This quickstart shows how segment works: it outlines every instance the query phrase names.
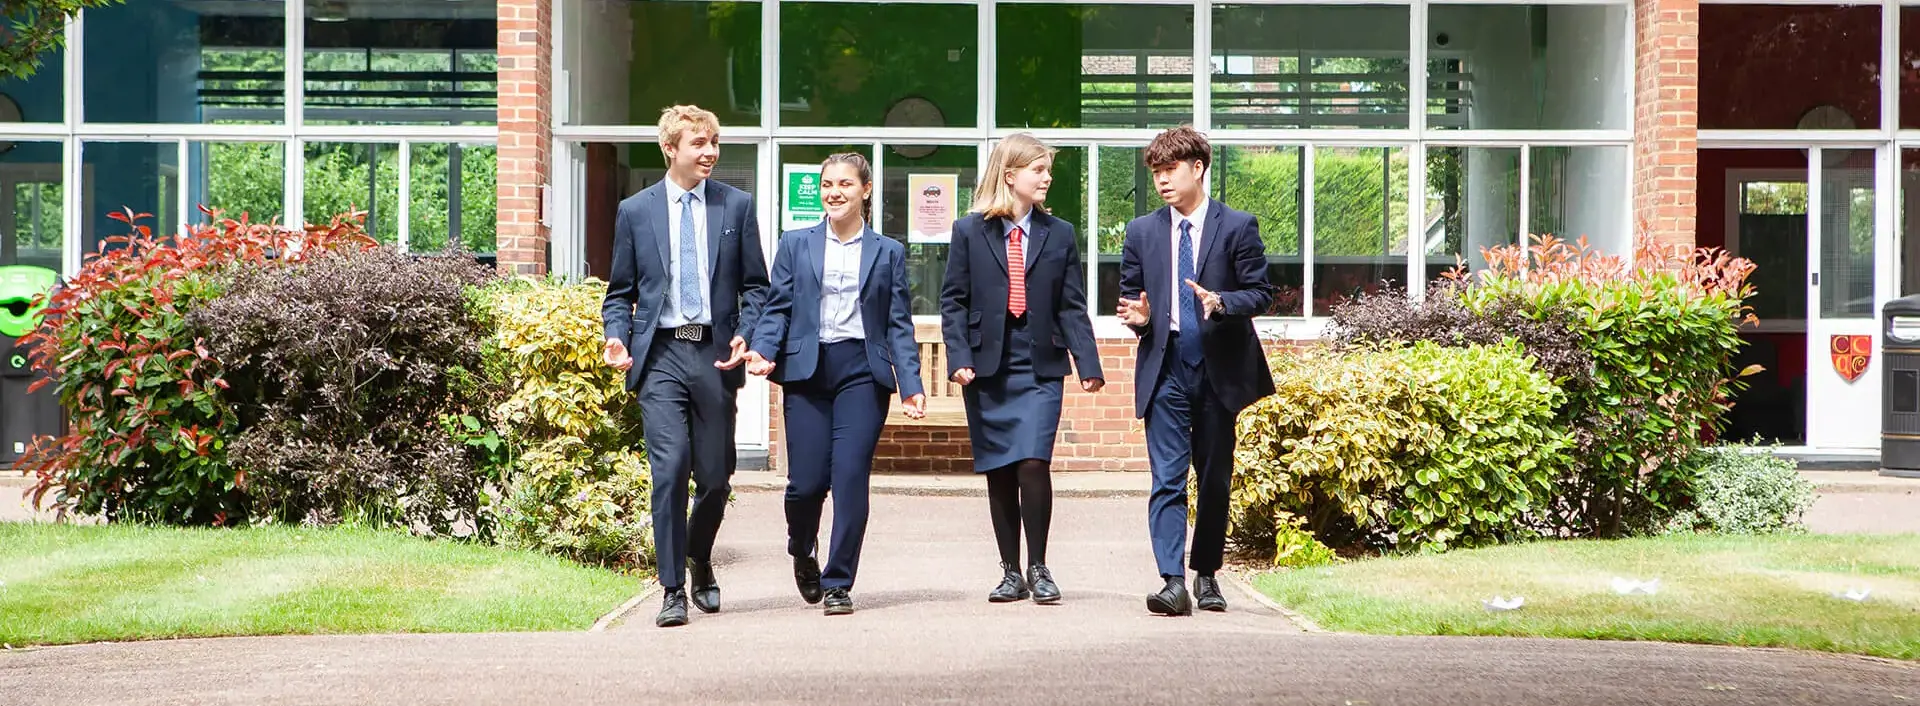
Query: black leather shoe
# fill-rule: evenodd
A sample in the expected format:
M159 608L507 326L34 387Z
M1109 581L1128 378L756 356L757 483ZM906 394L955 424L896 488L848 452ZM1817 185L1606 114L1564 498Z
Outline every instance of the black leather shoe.
M689 559L688 563L692 602L695 607L706 613L717 613L720 608L720 592L709 562Z
M687 594L683 588L674 588L665 590L663 598L663 606L656 618L656 626L661 627L685 626L688 622L687 601Z
M817 558L811 556L794 558L794 575L799 592L804 601L809 604L819 603L822 599L821 572Z
M855 610L847 588L834 587L825 590L825 599L824 612L827 616L852 614Z
M1035 602L1041 604L1054 604L1059 602L1061 598L1061 593L1053 580L1047 567L1041 563L1030 566L1027 578L1031 587L1032 597Z
M1162 590L1147 597L1147 607L1153 613L1171 616L1187 616L1192 614L1192 604L1183 580L1178 577L1168 577Z
M1227 604L1221 592L1217 581L1213 575L1200 575L1195 577L1193 591L1196 601L1197 607L1202 610L1216 612L1226 612Z
M996 603L1012 602L1026 600L1030 594L1027 586L1019 571L1013 565L1002 563L1002 567L1004 571L1003 579L999 586L990 594L989 601Z

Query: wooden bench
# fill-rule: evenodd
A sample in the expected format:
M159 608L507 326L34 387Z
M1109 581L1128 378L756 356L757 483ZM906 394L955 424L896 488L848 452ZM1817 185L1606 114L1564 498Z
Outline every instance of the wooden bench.
M915 339L919 353L920 375L926 395L926 416L920 419L909 419L902 414L900 398L896 395L892 397L887 422L889 426L941 427L965 427L967 422L961 395L962 386L946 379L947 357L939 323L915 325Z

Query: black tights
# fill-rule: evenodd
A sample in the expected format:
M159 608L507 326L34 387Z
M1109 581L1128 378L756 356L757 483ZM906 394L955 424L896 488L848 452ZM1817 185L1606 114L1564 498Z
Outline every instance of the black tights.
M1049 461L1029 459L987 473L990 512L1002 562L1018 570L1020 553L1020 528L1024 523L1031 564L1044 564L1051 515L1052 497Z

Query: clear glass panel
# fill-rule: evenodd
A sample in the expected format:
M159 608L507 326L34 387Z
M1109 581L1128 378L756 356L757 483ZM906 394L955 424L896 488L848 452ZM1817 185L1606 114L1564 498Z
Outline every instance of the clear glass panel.
M1315 150L1313 226L1314 288L1312 315L1328 315L1334 306L1364 294L1404 289L1407 277L1409 149L1390 147L1326 147Z
M1304 197L1303 171L1305 149L1295 146L1216 146L1211 178L1212 196L1231 207L1245 211L1257 218L1268 261L1268 279L1279 291L1267 314L1275 316L1301 316L1304 312L1304 261L1301 235Z
M1125 225L1132 220L1166 206L1153 183L1151 171L1144 166L1144 149L1140 147L1103 146L1098 147L1099 191L1097 201L1098 265L1098 284L1091 300L1091 312L1096 315L1111 315L1118 305L1121 257L1125 240Z
M1703 129L1878 129L1880 118L1881 9L1876 6L1779 6L1718 4L1700 6L1699 126Z
M497 5L489 2L432 2L386 3L324 0L309 5L305 26L305 121L316 124L495 124L497 102Z
M1631 253L1631 234L1626 224L1627 178L1631 155L1626 146L1534 146L1529 148L1528 231L1535 235L1551 235L1574 244L1584 238L1590 245L1604 252L1622 255Z
M1868 149L1826 149L1819 152L1822 168L1820 262L1820 316L1824 318L1875 318L1874 297L1875 194L1874 173L1875 151Z
M89 184L87 198L90 203L83 220L84 228L83 252L95 252L100 238L129 235L128 225L108 217L109 213L130 209L136 214L151 214L137 223L150 227L157 236L176 232L180 223L178 208L179 171L178 142L84 142L81 146L83 171Z
M978 148L974 146L887 145L878 190L882 207L875 227L880 233L906 243L912 299L911 311L915 315L938 315L941 282L945 274L952 222L965 214L972 204L973 190L978 181ZM1064 183L1056 160L1056 182L1049 198L1050 205L1070 195L1059 187Z
M56 142L16 143L9 151L6 144L0 144L0 265L32 265L57 271L63 271L64 223L62 160L61 144Z
M1046 128L1083 127L1165 128L1191 121L1193 114L1193 7L1184 6L1036 4L1001 4L996 10L997 121L1000 126Z
M780 22L780 68L781 125L803 126L975 127L979 96L977 62L977 8L970 4L928 4L810 3L782 3Z
M279 142L253 142L219 143L193 142L188 144L189 170L189 204L191 221L208 222L208 216L198 210L202 207L224 210L224 218L240 219L244 215L250 223L287 222L284 216L284 199L285 145Z
M1406 129L1410 127L1409 7L1312 6L1308 5L1254 6L1217 6L1214 12L1212 109L1214 126L1224 128L1354 127Z
M1899 296L1907 296L1920 293L1920 204L1920 170L1920 149L1908 148L1901 150L1900 195L1898 210L1901 237L1899 250L1901 279Z
M1455 267L1464 266L1471 272L1486 268L1483 248L1517 244L1519 240L1520 193L1519 188L1520 148L1429 147L1427 154L1425 221L1423 232L1423 252L1427 279L1436 281Z
M322 224L330 222L333 217L357 210L365 213L363 222L369 235L384 244L398 243L398 207L400 196L398 168L398 146L394 144L366 143L310 143L305 146L306 165L303 184L304 214L307 222Z
M1428 126L1441 129L1622 129L1631 127L1632 83L1627 60L1628 13L1626 5L1434 5L1429 13Z
M410 145L409 182L409 250L419 252L441 251L451 246L477 253L495 252L497 150L494 145L485 143L419 143Z
M678 104L693 104L716 113L722 125L757 125L761 122L762 70L761 6L756 2L736 2L600 0L567 0L563 9L566 55L557 58L573 75L567 124L622 125L656 125L662 109ZM783 6L783 23L789 21L795 5Z
M585 179L577 197L583 200L582 209L586 275L603 279L609 277L616 220L620 201L664 179L666 174L664 158L656 142L635 143L587 143L579 147L585 163ZM757 150L755 146L723 143L718 162L713 171L713 179L735 187L760 200ZM777 242L781 221L759 222L759 228L768 241ZM472 227L463 223L463 230L470 232ZM477 167L462 165L467 171Z
M64 120L65 76L65 47L59 47L38 55L39 65L32 75L24 79L0 74L0 115L7 115L0 122L58 123ZM13 20L0 18L0 22L11 24Z
M245 123L276 124L284 122L284 91L286 66L285 3L278 0L255 0L247 2L133 2L86 10L84 29L84 119L91 122L132 123Z

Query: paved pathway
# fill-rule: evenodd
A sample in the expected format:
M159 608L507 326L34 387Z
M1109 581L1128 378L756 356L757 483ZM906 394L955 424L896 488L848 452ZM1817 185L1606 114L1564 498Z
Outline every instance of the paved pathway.
M1231 612L1173 619L1147 615L1143 595L1155 586L1141 500L1134 498L1059 499L1051 561L1066 596L1062 605L990 604L983 599L998 578L983 498L878 495L853 616L828 618L798 600L782 548L783 522L777 493L744 491L730 512L717 556L724 608L718 615L694 614L690 626L664 630L650 626L658 600L650 597L626 620L598 633L256 638L88 645L0 653L0 702L11 704L716 703L1015 703L1588 704L1913 703L1920 699L1920 665L1814 653L1635 643L1465 638L1403 638L1308 634L1234 590Z

